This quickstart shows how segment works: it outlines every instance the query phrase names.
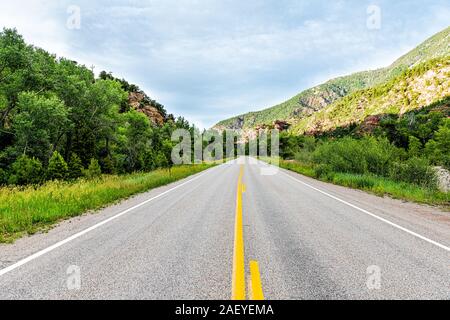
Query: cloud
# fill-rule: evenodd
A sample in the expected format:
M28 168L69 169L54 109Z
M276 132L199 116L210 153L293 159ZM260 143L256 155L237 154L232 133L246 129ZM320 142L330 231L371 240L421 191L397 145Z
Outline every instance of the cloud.
M70 45L66 43L62 30L66 26L52 13L55 7L53 2L42 0L32 0L30 1L3 1L0 5L0 27L17 28L19 32L23 35L28 42L44 48L52 52L59 53L60 55L69 54Z
M382 0L366 2L356 1L314 1L284 0L276 1L156 0L104 1L73 0L53 1L36 0L1 3L0 25L15 26L23 33L28 41L56 53L89 65L97 65L96 72L104 69L139 85L168 108L169 112L185 116L199 126L208 127L229 116L270 106L289 98L303 89L336 76L364 69L384 66L431 35L447 26L448 6L445 0L419 1L393 1ZM367 6L373 2L382 8L382 29L375 31L366 28ZM82 25L80 30L68 30L65 26L67 15L66 9L71 4L79 5L82 13Z

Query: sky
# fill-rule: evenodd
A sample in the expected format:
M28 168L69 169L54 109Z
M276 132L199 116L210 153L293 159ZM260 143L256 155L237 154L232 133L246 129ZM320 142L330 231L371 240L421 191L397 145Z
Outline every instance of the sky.
M368 0L309 0L245 0L131 0L127 1L111 0L18 0L0 2L0 27L16 27L27 42L90 67L95 66L95 73L105 70L138 85L150 96L166 106L168 112L184 117L201 128L209 128L219 121L246 112L260 110L285 101L303 90L335 77L359 71L387 66L429 37L449 26L450 0Z

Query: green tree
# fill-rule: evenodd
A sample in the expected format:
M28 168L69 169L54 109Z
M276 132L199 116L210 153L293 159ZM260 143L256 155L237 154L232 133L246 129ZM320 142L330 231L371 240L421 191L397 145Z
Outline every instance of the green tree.
M43 168L42 164L38 159L34 158L30 158L25 155L20 157L12 164L11 169L12 174L10 175L8 183L14 185L38 184L42 182L43 178Z
M409 145L408 152L410 157L419 156L422 146L422 144L419 139L413 136L410 136L409 139Z
M68 174L68 166L63 157L56 151L55 151L49 161L48 167L47 170L47 179L50 180L63 180L67 178Z
M16 138L16 142L14 147L17 153L24 153L38 158L43 162L47 162L53 152L59 145L66 130L68 123L67 115L68 111L62 102L56 96L46 97L35 94L37 93L27 92L19 95L19 99L18 104L20 111L13 120L12 125Z
M68 164L68 178L74 180L79 178L83 176L83 172L84 168L81 159L74 153L72 153Z
M91 159L90 163L88 167L84 172L85 177L89 179L94 179L100 177L102 173L101 168L97 159Z
M102 172L109 173L122 173L140 170L151 170L157 166L170 166L170 160L167 156L167 145L175 128L190 129L189 123L183 118L176 118L166 113L165 107L149 97L138 86L116 78L110 73L102 72L97 80L92 70L71 60L57 57L44 50L26 44L16 30L4 29L0 34L0 166L3 176L15 175L11 180L26 184L27 179L12 171L12 164L23 155L37 159L43 164L48 164L55 150L59 151L63 158L69 160L69 178L74 179L80 176L83 168L89 166L91 159L99 159ZM148 116L133 109L139 109L153 107L163 116L164 124L152 124ZM131 105L129 98L132 93L140 99L139 105ZM62 178L52 173L51 178ZM77 154L77 159L73 160L72 153Z
M150 146L150 141L152 134L152 130L150 120L142 113L133 110L123 115L123 125L121 129L122 135L120 142L120 153L125 155L124 161L122 165L126 172L141 170L145 167L145 156Z
M163 163L165 164L164 167L168 167L170 171L171 170L173 166L172 157L172 153L173 145L171 140L165 140L163 143L162 150L162 154L165 156L163 157L167 160Z
M109 154L101 159L101 163L100 163L102 170L105 174L114 174L116 170L115 169L114 163L111 156Z
M443 124L435 134L435 137L426 144L425 151L432 163L438 165L442 165L450 169L450 119L444 119Z
M155 167L158 168L166 168L169 166L169 162L165 154L161 151L159 151L156 155L154 162L155 162Z
M6 184L8 179L8 175L6 171L0 168L0 186Z

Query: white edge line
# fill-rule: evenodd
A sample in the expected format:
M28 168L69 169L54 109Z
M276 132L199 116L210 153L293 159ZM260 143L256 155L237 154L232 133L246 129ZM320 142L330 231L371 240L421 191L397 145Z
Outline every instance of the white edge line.
M209 173L209 169L198 176L191 179L183 183L156 196L130 208L111 217L86 229L71 236L53 245L17 262L12 265L0 270L0 277L30 262L60 247L90 232L136 209L165 195L190 183L200 178Z
M335 200L353 208L374 218L392 226L405 232L413 236L425 241L449 252L450 252L450 247L444 245L428 238L408 229L379 216L359 207L339 198L317 188L294 177L282 170L279 171L293 180L302 184L314 190Z

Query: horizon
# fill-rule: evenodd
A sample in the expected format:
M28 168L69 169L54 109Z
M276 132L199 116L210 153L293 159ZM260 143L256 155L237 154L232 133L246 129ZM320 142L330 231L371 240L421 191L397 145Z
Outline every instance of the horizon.
M247 5L235 3L225 7L217 2L204 4L200 13L196 4L187 0L182 12L160 2L137 1L125 6L115 2L107 8L102 3L90 4L85 1L73 1L69 7L67 2L43 6L46 1L30 0L19 11L16 3L6 5L0 16L0 27L16 28L27 42L58 56L74 60L89 67L94 66L95 75L104 70L137 85L150 96L165 106L169 113L184 117L201 129L208 129L221 121L241 114L263 110L283 102L303 91L332 79L358 72L386 67L430 37L448 27L445 17L450 11L443 1L433 1L426 10L419 10L418 1L406 5L406 1L390 4L384 1L360 4L353 1L342 1L332 4L287 1L277 10L278 16L271 14L273 3L253 1ZM160 17L169 12L173 13L173 19L179 19L182 27L165 25ZM67 24L78 7L81 20L73 29ZM257 12L243 26L238 20L254 8ZM339 50L332 50L339 43ZM323 35L329 35L329 39L323 39Z

